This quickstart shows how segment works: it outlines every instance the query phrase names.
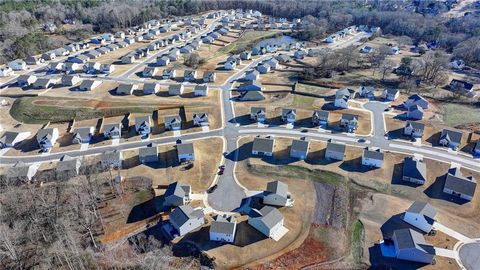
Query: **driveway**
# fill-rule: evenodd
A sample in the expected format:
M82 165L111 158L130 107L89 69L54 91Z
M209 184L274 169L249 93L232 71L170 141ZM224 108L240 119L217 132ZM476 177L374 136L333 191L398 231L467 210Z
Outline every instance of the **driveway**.
M469 270L480 270L480 242L477 242L473 243L469 243L462 246L459 251L459 256L462 263L465 268Z

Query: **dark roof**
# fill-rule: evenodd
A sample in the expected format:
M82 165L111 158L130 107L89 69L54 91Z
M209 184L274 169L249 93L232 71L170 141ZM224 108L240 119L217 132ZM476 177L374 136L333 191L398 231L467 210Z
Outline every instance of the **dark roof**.
M164 195L166 197L173 196L171 195L177 196L182 198L189 194L191 189L190 185L180 182L176 181L178 182L174 182L168 185L167 189Z
M306 140L293 140L292 143L291 150L293 150L307 153L308 152L309 142Z
M328 111L316 110L315 110L313 114L317 116L320 119L325 119L327 120L329 116L329 112Z
M341 153L345 153L346 147L347 146L343 144L331 143L333 142L328 142L326 151L327 150L328 151Z
M192 143L183 143L181 144L177 144L176 146L178 155L185 154L193 154L194 152L194 148Z
M461 173L459 168L452 168L448 171L445 183L445 188L447 188L456 192L467 195L472 196L474 195L476 187L476 180L472 177L464 177Z
M280 181L273 181L268 183L267 182L267 186L266 191L272 193L276 194L282 197L287 198L288 194L288 185Z
M433 247L425 242L423 235L418 232L408 228L401 229L393 231L393 236L396 241L399 250L405 249L409 249L414 248L422 251L429 254L435 254L435 251Z
M259 152L273 152L274 143L274 139L270 138L266 138L256 137L254 140L252 148L252 150Z
M264 95L259 91L242 91L239 98L241 99L239 100L251 100L256 101L265 99Z
M403 176L406 176L415 179L426 181L426 165L423 161L417 160L411 157L407 157L404 159L403 172Z
M18 137L20 133L18 132L16 132L6 131L0 139L0 143L1 142L5 144L12 144L14 140Z
M158 149L156 144L152 143L148 145L149 146L139 148L139 157L143 157L150 156L158 155Z
M460 143L463 135L464 134L460 131L458 131L450 129L444 128L441 133L440 139L448 139L448 141L458 143Z
M357 120L358 122L358 115L349 114L345 113L343 113L342 116L342 120L349 120L347 121Z
M423 131L425 127L425 124L419 122L411 121L407 121L406 123L406 127L407 126L411 125L414 129L419 129Z
M364 149L363 156L364 154L364 157L377 160L382 160L383 162L384 157L384 153L378 150L379 151L368 150L370 149Z
M265 107L251 107L251 113L255 114L264 113L265 115L266 109L265 111Z

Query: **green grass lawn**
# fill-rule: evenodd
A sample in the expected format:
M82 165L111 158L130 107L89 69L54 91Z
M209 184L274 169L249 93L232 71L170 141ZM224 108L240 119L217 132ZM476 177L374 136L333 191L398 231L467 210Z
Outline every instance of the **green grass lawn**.
M363 248L364 227L363 223L359 220L357 220L352 224L351 231L351 248L350 257L354 264L359 264L362 258Z
M312 107L314 102L314 98L312 97L305 96L299 95L294 94L293 97L292 106L301 108L305 108Z
M223 47L216 52L211 58L213 58L229 53L237 54L245 50L251 49L255 44L263 39L269 38L279 34L275 32L263 31L247 31L237 40L233 42L228 45Z
M476 123L480 123L480 108L478 108L473 106L457 104L448 103L443 105L442 106L442 113L443 119L446 125L453 127L458 125Z

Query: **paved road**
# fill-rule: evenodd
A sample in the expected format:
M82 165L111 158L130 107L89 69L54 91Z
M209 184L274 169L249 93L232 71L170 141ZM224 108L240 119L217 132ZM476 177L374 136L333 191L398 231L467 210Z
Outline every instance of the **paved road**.
M469 270L480 270L480 242L474 242L476 243L471 243L465 244L461 247L459 251L459 255L461 262L466 269Z

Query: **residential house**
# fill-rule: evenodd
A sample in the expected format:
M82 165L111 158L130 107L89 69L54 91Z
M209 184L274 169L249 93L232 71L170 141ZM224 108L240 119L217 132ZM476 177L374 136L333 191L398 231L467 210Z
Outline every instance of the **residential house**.
M290 157L299 159L303 160L307 157L308 153L309 146L309 142L306 138L302 138L298 140L296 139L293 140L292 143L290 150Z
M279 210L271 206L265 206L259 210L254 209L253 212L255 215L250 216L248 220L248 224L266 236L271 238L277 241L285 234L287 230L283 227L284 219L282 215Z
M465 95L467 95L473 93L474 89L474 85L471 83L465 81L454 79L450 82L449 87L449 89L453 92L459 92Z
M207 126L209 125L208 114L204 113L195 113L193 116L193 122L194 126Z
M212 82L212 83L215 82L216 78L216 73L212 71L205 71L203 75L203 80L205 83Z
M246 73L244 79L248 81L256 81L260 78L259 77L260 74L258 70L252 70L247 72Z
M418 232L408 228L396 230L393 233L392 238L394 245L396 259L430 264L431 264L433 260L435 254L435 250L432 245L426 243L423 235Z
M81 64L68 62L64 64L62 70L67 74L73 74L82 69L80 65Z
M48 72L51 73L59 72L63 71L63 69L64 63L62 62L53 62L48 65Z
M44 61L48 61L53 60L56 58L56 55L54 51L50 51L46 52L42 54L42 58Z
M31 133L29 132L18 132L6 131L2 136L0 139L0 149L9 148L13 147L16 145L29 137Z
M410 157L406 157L404 160L403 169L403 173L402 180L422 185L424 184L427 178L427 174L426 165L422 160Z
M329 112L327 111L316 110L313 112L312 119L312 123L317 126L319 126L322 128L327 128L328 124Z
M147 146L139 148L139 158L140 162L144 164L147 163L158 162L159 160L158 153L158 149L157 144L153 143L151 143L147 145Z
M235 68L237 64L235 61L226 61L224 65L224 69L227 70L231 70L235 69Z
M158 68L154 67L145 67L145 68L142 73L142 77L146 78L150 78L154 76L158 72Z
M111 124L105 124L103 128L103 133L105 138L110 139L120 139L121 135L121 123L113 123Z
M362 155L362 165L366 166L371 167L381 168L383 163L384 157L384 153L380 151L380 149L375 150L371 150L367 148L365 148Z
M445 128L444 128L441 133L439 141L439 145L449 147L454 150L458 150L457 149L460 145L462 140L463 132L456 130Z
M85 55L90 59L95 59L101 56L100 52L99 52L95 50L91 50L87 52L83 55Z
M294 57L296 59L304 59L304 57L308 54L305 51L301 50L297 50L296 52L295 50Z
M425 124L417 122L411 121L407 121L405 126L403 134L406 136L410 136L413 138L422 138L424 133L425 125Z
M174 69L165 69L162 74L162 78L165 79L173 79L171 80L175 79L176 75L176 70Z
M387 88L383 90L382 94L382 98L385 100L390 101L394 101L398 98L400 93L398 89L388 88Z
M266 112L264 107L251 107L250 114L250 119L255 121L259 123L265 123L266 121Z
M122 64L130 64L134 63L135 59L135 55L132 53L130 53L126 55L121 58L121 60Z
M236 230L237 222L235 216L223 215L218 215L214 217L209 230L209 237L211 241L216 241L232 243L234 242Z
M264 100L265 98L265 96L259 91L241 91L239 96L237 98L238 100L243 101L257 101Z
M47 152L51 150L55 144L59 136L59 132L57 128L42 128L44 129L40 129L37 133L36 139L41 151Z
M178 232L179 236L183 236L199 228L205 224L203 211L200 209L195 210L189 205L183 205L176 208L170 213L169 217L169 221L176 230Z
M240 53L240 58L243 60L250 60L252 55L253 54L249 51L242 51L244 52Z
M158 93L160 89L160 85L157 83L144 83L143 92L145 95L152 94L156 94Z
M149 135L151 132L152 121L150 116L148 115L144 116L140 116L135 118L135 130L140 136L144 137L149 136Z
M345 113L343 113L340 122L340 127L341 127L345 128L347 132L353 132L357 129L358 125L358 115L354 115Z
M57 164L57 166L55 169L55 174L56 172L57 179L68 179L77 176L80 172L81 162L80 158L73 158L67 155L64 155Z
M100 159L101 161L101 165L105 168L122 168L123 160L123 155L121 151L117 150L112 150L114 151L106 151L102 154L101 155Z
M265 63L269 65L271 69L272 70L273 70L277 69L279 65L279 61L275 58L270 58L272 59L267 60Z
M83 67L84 72L88 74L94 74L100 71L101 65L100 63L96 62L87 62Z
M100 72L104 73L105 74L110 74L115 70L115 66L112 64L101 64L100 67Z
M0 77L6 77L14 74L13 69L12 69L9 67L3 67L5 68L0 68Z
M409 107L406 114L407 118L416 120L420 120L423 119L424 111L424 110L421 106L417 105L413 105Z
M20 87L26 87L32 85L37 79L38 78L34 75L20 75L17 79L17 85Z
M208 96L208 93L209 89L208 85L204 84L197 84L194 88L194 95L197 96Z
M267 136L269 137L255 137L254 140L252 148L252 155L269 156L271 157L273 154L274 144L275 140L271 137Z
M282 207L285 206L292 207L295 201L291 198L291 194L288 190L288 185L280 181L273 181L268 183L267 184L267 188L265 192L264 191L263 203L267 205L278 206Z
M463 176L461 172L459 167L451 167L448 171L443 189L443 192L463 199L468 201L472 200L475 193L476 187L477 186L476 179L472 176L467 177Z
M265 74L269 72L271 68L269 64L265 63L259 65L258 64L257 69L260 74Z
M178 143L177 145L176 143L177 157L179 162L181 163L187 161L194 161L195 159L194 147L192 143Z
M191 198L191 186L178 181L171 183L168 186L164 195L165 202L164 203L165 206L172 206L177 207L183 205L185 205L190 202Z
M6 65L9 67L13 70L16 71L26 70L27 69L27 65L25 61L21 59L17 59L15 60L10 62Z
M282 116L281 114L282 121L288 124L294 124L296 120L296 109L284 108L282 110Z
M403 220L409 224L421 230L426 233L428 233L432 230L432 226L435 220L437 212L433 206L428 203L419 201L415 201L405 212L403 216Z
M184 73L184 81L189 82L194 82L196 81L197 71L195 70L185 70Z
M181 128L182 121L180 116L178 115L173 115L171 116L165 116L164 119L165 129L167 130L171 130L175 131L176 130L180 130Z
M36 89L47 89L51 88L54 84L55 81L53 79L49 78L38 78L33 84L33 88Z
M67 61L71 63L83 64L87 63L90 59L86 54L78 54L78 55L70 57L69 57Z
M291 57L285 54L281 54L279 55L274 58L280 62L278 63L286 63L291 61Z
M82 128L78 128L74 130L73 135L72 143L77 144L89 144L94 134L95 127L82 127Z
M337 143L329 142L328 141L325 155L325 157L326 159L343 161L343 160L345 156L346 149L346 145Z
M348 101L352 100L356 98L358 93L354 90L348 88L338 89L335 95L335 97L334 106L340 108L344 108L344 109L348 108Z
M138 89L138 85L134 84L120 84L116 89L116 94L119 95L132 95L134 91Z
M421 96L417 94L415 94L411 96L403 103L403 106L407 109L411 107L412 106L417 105L421 107L423 108L421 109L428 109L428 101L424 98Z
M28 56L25 60L28 65L37 65L42 63L46 60L42 59L44 58L32 56Z
M184 91L184 85L182 84L171 84L173 85L169 85L168 90L169 95L174 96L182 95Z
M30 164L25 164L25 163L21 161L17 161L13 166L8 169L6 176L9 182L28 182L32 180L37 172L38 166L37 166Z
M365 54L369 54L373 52L373 48L369 46L365 46L361 48L360 52Z
M78 88L78 90L83 91L91 91L95 89L99 86L101 85L102 81L94 80L83 80Z

